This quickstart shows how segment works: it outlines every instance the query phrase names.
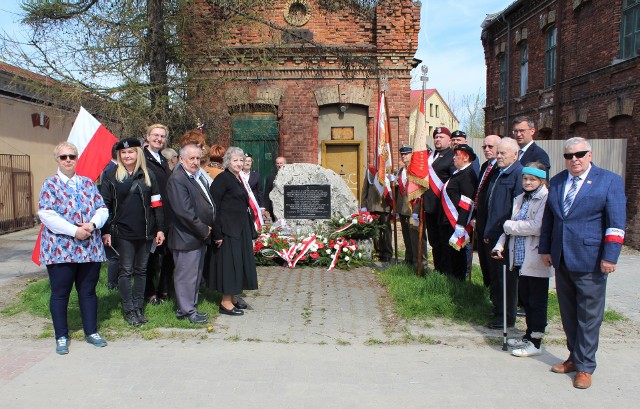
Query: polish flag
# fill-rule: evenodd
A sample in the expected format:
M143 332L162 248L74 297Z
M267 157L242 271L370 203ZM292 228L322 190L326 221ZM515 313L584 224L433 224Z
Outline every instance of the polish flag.
M81 106L80 110L73 125L67 141L73 144L77 147L79 156L75 171L77 175L88 177L93 180L97 180L103 170L111 159L111 152L113 144L119 140L109 131L94 117ZM41 235L44 225L42 225L34 247L31 258L34 263L40 265L39 255Z
M429 187L428 157L430 152L427 149L427 131L425 111L425 97L423 92L420 103L420 108L417 117L416 129L412 144L413 151L410 163L407 170L407 176L408 182L406 187L408 199L411 201L418 199Z

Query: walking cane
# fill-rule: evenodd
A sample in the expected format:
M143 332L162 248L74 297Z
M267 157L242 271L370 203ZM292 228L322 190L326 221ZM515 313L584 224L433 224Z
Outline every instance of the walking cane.
M470 247L471 253L471 265L469 269L469 271L468 280L470 284L472 281L473 254L475 241L475 223L474 223L472 231L471 242L471 249Z
M507 271L506 263L504 263L503 266L502 278L503 284L503 341L502 350L507 352L507 285L506 281L507 275L506 271Z
M393 221L393 228L394 226L393 234L394 248L395 264L398 265L398 251L397 228L397 222L399 218L397 214L396 204L397 192L397 184L394 184L392 189L393 189L393 198L391 209L392 207Z

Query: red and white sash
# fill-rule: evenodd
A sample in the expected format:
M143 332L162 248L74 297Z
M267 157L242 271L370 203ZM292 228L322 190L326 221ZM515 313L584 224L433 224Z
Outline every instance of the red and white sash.
M249 196L249 204L253 212L254 216L254 223L256 230L258 233L264 224L261 211L256 199L248 183L248 175L246 179L241 171L238 178L243 185Z
M429 156L428 161L429 182L429 186L436 196L436 197L440 198L444 183L441 180L436 173L433 167L433 163L435 159L435 155L438 153L434 149Z
M397 181L400 195L402 196L406 196L407 177L407 173L406 168L401 168L399 176Z
M458 205L459 207L463 208L469 212L465 227L465 234L461 237L455 237L455 232L449 240L449 244L457 250L459 250L469 242L472 232L472 227L470 223L473 207L473 200L463 195L461 195ZM459 213L457 209L454 205L446 191L446 188L449 182L448 180L444 185L442 191L443 193L441 199L444 211L451 226L455 229Z

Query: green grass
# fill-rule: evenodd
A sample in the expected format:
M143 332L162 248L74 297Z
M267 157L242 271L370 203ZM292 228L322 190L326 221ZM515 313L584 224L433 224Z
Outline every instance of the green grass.
M462 282L439 273L430 271L423 277L417 277L414 269L410 268L405 265L399 264L380 271L380 280L388 289L397 314L406 319L447 318L455 321L476 324L486 324L492 305L489 298L489 290L482 284L482 274L478 265L473 266L472 282ZM557 296L555 292L549 291L547 321L561 320ZM608 323L625 320L624 316L614 310L605 310L603 322Z
M113 290L109 290L106 285L107 277L106 266L103 266L96 289L98 300L98 327L100 332L108 337L127 334L132 332L140 334L144 338L157 338L160 334L158 328L206 328L207 324L193 324L185 320L177 320L176 315L177 307L172 299L160 305L146 305L145 314L150 322L140 327L133 327L127 324L123 318L119 293ZM50 289L49 280L45 279L30 282L25 290L20 294L16 303L1 312L7 315L13 315L24 312L37 316L50 319L49 305ZM82 327L76 291L72 289L68 310L68 318L70 333L73 338L83 338ZM213 317L218 315L218 305L220 301L220 295L212 291L204 290L200 295L198 310L207 313ZM49 327L44 332L51 332Z
M414 270L404 265L399 264L383 270L380 275L381 281L388 289L394 304L397 314L404 318L433 318L438 317L447 318L457 321L484 324L487 320L487 314L491 309L491 304L489 300L488 291L481 283L480 273L476 272L473 283L459 281L436 272L429 272L423 277L417 277Z

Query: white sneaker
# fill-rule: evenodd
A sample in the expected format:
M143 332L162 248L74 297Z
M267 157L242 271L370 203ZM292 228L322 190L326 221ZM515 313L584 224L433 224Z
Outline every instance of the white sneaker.
M519 348L512 350L512 355L518 357L529 357L539 355L541 354L541 348L537 348L530 342L525 342L525 346L521 348Z
M507 345L513 348L521 348L525 346L526 344L525 340L524 340L520 338L511 338L507 340Z

